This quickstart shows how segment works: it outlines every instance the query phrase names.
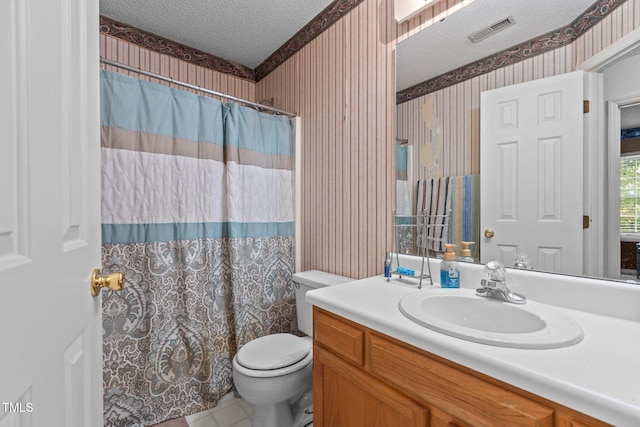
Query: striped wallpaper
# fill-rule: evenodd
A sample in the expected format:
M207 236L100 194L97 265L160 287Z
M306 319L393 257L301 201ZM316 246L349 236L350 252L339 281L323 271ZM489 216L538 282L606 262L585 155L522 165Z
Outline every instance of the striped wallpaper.
M147 71L233 96L249 100L255 102L255 82L185 62L179 59L140 47L126 41L100 33L100 57ZM103 65L103 69L133 76L143 80L170 86L184 90L194 91L181 86L171 85L163 81L113 67Z
M302 118L303 193L302 220L302 269L314 268L357 278L383 273L384 252L391 247L390 215L394 204L394 128L393 105L395 99L393 53L395 33L391 1L365 0L346 16L319 36L257 84L257 98L276 98L278 108L297 112Z
M572 71L576 64L598 52L640 25L640 0L628 0L572 44L405 103L398 107L398 133L395 129L394 51L396 40L401 40L465 4L466 0L444 0L399 26L393 19L393 0L365 0L257 83L203 68L101 34L100 40L103 57L253 101L274 98L274 107L298 113L302 120L303 194L302 219L302 268L323 270L356 278L383 273L384 252L391 247L391 214L394 204L394 137L406 138L414 145L419 141L434 142L429 149L415 156L415 179L434 177L433 168L441 176L479 173L479 93L484 90ZM415 112L420 111L432 125L427 128ZM435 161L436 168L422 166L421 159Z

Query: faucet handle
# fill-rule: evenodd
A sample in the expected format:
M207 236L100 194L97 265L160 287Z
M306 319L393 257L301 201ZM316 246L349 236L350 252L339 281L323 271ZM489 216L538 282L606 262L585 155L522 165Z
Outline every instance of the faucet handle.
M517 304L524 304L527 298L523 295L513 291L507 287L505 279L506 270L503 264L498 261L490 261L485 265L484 270L489 277L489 279L482 279L480 288L476 289L476 295L500 300Z
M526 253L520 252L519 252L515 254L514 261L514 267L524 269L532 269L531 262L529 257Z
M503 264L498 261L489 261L484 268L485 273L489 276L490 280L494 281L503 282L505 281L506 270Z
M490 279L481 279L481 288L479 289L483 289L486 291L497 291L508 292L509 290L506 285L507 284L503 281L496 280Z
M524 304L526 301L526 297L519 293L515 292L508 288L505 282L482 279L481 282L481 287L476 289L476 295L500 300L517 304Z

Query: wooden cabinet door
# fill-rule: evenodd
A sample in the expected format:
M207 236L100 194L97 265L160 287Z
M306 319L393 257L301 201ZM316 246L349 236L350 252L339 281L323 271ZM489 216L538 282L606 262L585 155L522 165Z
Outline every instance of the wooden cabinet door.
M446 413L441 411L436 408L430 408L430 420L429 427L471 427L469 424L465 423Z
M314 427L386 427L390 426L403 427L426 427L428 423L428 410L404 395L386 386L382 383L372 378L356 367L320 347L315 347L314 360Z

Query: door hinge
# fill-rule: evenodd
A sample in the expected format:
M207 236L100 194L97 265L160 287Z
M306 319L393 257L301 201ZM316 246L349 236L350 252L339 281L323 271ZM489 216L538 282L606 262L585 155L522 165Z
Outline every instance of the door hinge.
M590 217L588 215L584 215L583 218L583 229L588 229L590 226Z
M583 100L583 113L589 113L590 109L590 104L589 100Z

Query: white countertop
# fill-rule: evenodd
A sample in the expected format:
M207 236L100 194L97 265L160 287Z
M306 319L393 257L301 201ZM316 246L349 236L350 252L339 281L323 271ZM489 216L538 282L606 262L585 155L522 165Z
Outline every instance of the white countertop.
M402 281L396 278L388 282L382 275L344 284L314 290L306 293L306 300L314 305L427 351L573 409L617 426L640 427L640 322L556 306L556 309L570 316L580 324L586 337L578 344L566 348L535 350L506 348L476 343L448 336L419 325L406 318L398 309L399 300L408 293L426 292L439 286L425 286L419 291L412 280Z

